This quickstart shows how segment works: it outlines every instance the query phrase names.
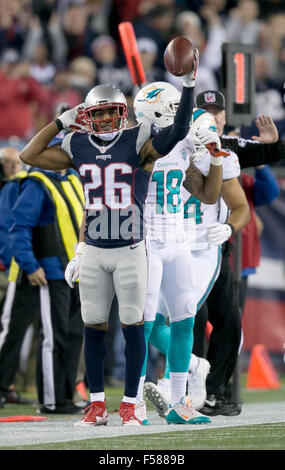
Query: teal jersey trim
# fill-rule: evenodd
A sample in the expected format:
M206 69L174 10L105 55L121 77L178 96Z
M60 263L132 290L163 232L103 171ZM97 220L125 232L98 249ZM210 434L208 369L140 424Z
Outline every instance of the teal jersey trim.
M200 109L196 110L193 114L193 123L198 117L206 112L204 109Z

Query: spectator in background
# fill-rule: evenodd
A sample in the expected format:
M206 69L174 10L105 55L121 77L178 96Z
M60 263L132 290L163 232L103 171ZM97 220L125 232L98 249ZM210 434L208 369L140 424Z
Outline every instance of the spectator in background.
M0 5L0 56L6 48L12 48L21 53L29 29L32 16L32 12L31 5L27 2L23 3L18 0L1 0Z
M158 4L152 8L143 16L136 21L134 21L134 28L137 38L144 37L148 37L154 40L158 49L157 59L155 65L160 68L164 69L163 56L166 47L174 32L174 23L176 10L174 2L170 2L169 5Z
M285 74L285 12L271 15L268 19L268 22L270 30L270 40L271 46L276 58L277 63L274 72L274 78L284 82Z
M30 60L31 65L30 68L30 75L39 83L44 86L47 86L51 84L53 79L55 75L56 69L55 65L49 61L49 54L47 45L43 42L39 42L35 45L33 53Z
M81 93L72 86L71 81L72 81L71 77L72 75L69 67L62 67L57 69L52 85L47 89L48 98L46 104L46 111L48 116L52 119L56 108L60 103L66 103L71 108L76 106L82 102L82 98Z
M0 260L0 315L1 317L2 308L6 293L8 285L8 278L5 267L2 258L5 251L5 256L8 256L8 264L9 266L10 258L9 253L7 253L7 244L2 241L7 240L7 226L6 219L10 217L10 214L2 211L2 203L4 196L3 197L4 192L3 187L6 182L20 171L22 170L23 165L19 158L19 152L17 149L10 147L0 148L0 166L2 175L0 185L1 192L0 193L0 212L1 216L0 219Z
M0 183L0 188L1 190L6 181L7 181L22 169L22 163L19 158L19 152L16 148L10 147L4 147L0 149L0 164L2 176Z
M8 49L3 52L0 68L0 111L2 118L0 124L0 147L5 146L13 146L21 150L24 146L29 138L46 123L46 117L44 111L44 107L46 96L45 91L37 81L30 76L30 67L28 63L20 60L19 54L14 49Z
M137 40L137 43L141 58L144 70L146 77L146 82L149 83L157 81L165 81L165 70L162 69L155 66L155 64L158 52L157 46L155 42L151 39L146 37L142 37Z
M58 15L54 12L50 18L47 27L43 27L38 16L34 15L31 20L24 44L22 53L24 58L30 62L34 60L35 50L39 44L45 44L47 49L48 57L53 66L64 64L67 56L67 46L61 26Z
M91 49L92 57L97 67L97 83L98 85L107 83L118 88L126 95L132 96L133 86L128 68L127 66L122 66L118 61L118 51L116 43L111 36L105 35L100 35L91 43Z
M82 101L84 101L86 96L90 89L94 87L96 82L97 70L96 66L94 62L91 58L84 56L80 56L73 60L70 64L70 83L71 87L78 91L82 97Z
M258 18L260 13L258 2L255 0L239 0L237 7L231 10L225 24L227 37L227 42L235 42L245 44L253 44L256 42L259 29L260 25L260 22Z
M111 10L113 1L97 0L91 0L93 1L86 2L86 6L88 18L87 43L91 44L95 37L105 34L109 34L110 30L113 30L110 28L109 19L111 14ZM124 4L119 7L123 8ZM131 0L132 3L135 0Z
M275 122L281 121L285 119L285 111L283 99L283 94L284 92L283 87L284 83L274 80L271 67L267 57L264 55L256 54L255 59L256 92L255 101L256 106L255 111L255 116L266 113L270 115Z
M217 79L214 72L221 66L221 45L224 37L223 28L220 33L220 29L217 25L217 34L215 31L216 26L212 26L213 33L211 38L207 43L205 34L202 28L201 18L195 13L188 11L183 11L177 15L175 22L175 27L177 35L185 36L189 38L195 47L197 47L200 55L199 68L197 72L197 83L195 87L195 96L211 86L213 90L217 90L218 86ZM166 71L166 80L174 85L181 91L181 80Z
M276 55L273 49L271 42L271 29L267 21L262 21L261 23L260 21L260 26L257 37L256 44L256 53L259 55L263 55L267 57L273 75L275 68L276 70Z
M72 3L68 5L63 16L62 30L66 47L67 47L67 52L65 60L68 63L74 59L80 56L84 55L88 55L88 43L87 39L88 35L88 13L85 4L72 4Z

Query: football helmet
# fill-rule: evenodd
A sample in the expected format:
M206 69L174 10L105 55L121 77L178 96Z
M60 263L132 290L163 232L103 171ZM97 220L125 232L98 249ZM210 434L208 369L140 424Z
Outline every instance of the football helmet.
M128 112L127 101L123 93L119 89L107 84L103 84L95 87L89 91L84 102L84 117L87 123L88 131L92 134L104 140L112 140L120 131L126 127ZM103 116L99 118L94 114L98 111L103 111L112 109L116 111L115 115L107 118Z
M195 159L198 160L208 153L206 146L199 140L196 134L197 129L201 128L205 128L216 133L217 131L215 118L210 113L205 110L201 108L194 108L191 121L189 134L195 146L196 151L195 152Z
M182 94L172 85L166 82L154 82L147 85L140 90L135 97L134 102L134 110L136 118L139 123L143 122L153 124L159 128L163 128L173 124L177 108Z

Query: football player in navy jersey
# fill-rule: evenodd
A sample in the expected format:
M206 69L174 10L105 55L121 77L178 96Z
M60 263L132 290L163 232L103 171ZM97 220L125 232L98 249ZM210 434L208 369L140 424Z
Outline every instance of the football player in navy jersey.
M79 284L83 319L85 327L85 360L91 403L79 425L100 425L108 422L104 390L105 337L111 303L116 292L119 305L119 315L126 343L126 367L124 396L119 410L123 425L140 425L141 421L135 416L135 404L141 368L144 361L145 345L142 319L147 287L147 263L144 239L143 216L143 207L154 162L171 151L188 133L193 109L193 91L198 63L197 51L192 71L183 76L183 90L173 124L158 133L152 125L143 123L132 128L126 128L128 111L126 100L121 91L109 85L98 85L89 92L83 105L65 112L39 132L21 152L20 157L24 163L42 168L57 170L73 167L78 171L84 188L86 216L85 230L80 239L79 249L82 254ZM62 129L73 129L64 139L60 148L48 148L48 143Z

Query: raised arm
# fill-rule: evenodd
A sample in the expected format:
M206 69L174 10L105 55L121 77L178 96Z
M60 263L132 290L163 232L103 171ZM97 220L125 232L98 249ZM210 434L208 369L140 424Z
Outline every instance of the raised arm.
M252 139L245 139L238 137L232 137L223 135L221 138L223 148L231 148L238 156L241 169L243 168L255 167L261 165L273 163L285 158L285 142L279 137L277 129L271 117L264 115L260 115L256 121L256 125L259 132L259 136L253 136Z
M75 123L80 105L72 109L68 110L63 113L53 122L49 124L36 134L34 138L29 142L20 154L20 159L25 163L31 166L35 166L39 168L51 170L60 170L73 167L73 164L71 159L67 153L61 149L54 147L47 148L50 142L62 129L81 130L80 125Z
M183 83L183 88L178 108L172 125L161 129L158 134L147 141L142 148L141 153L142 165L146 170L151 172L155 161L159 158L168 154L175 146L179 141L184 139L188 135L194 104L193 95L197 70L199 61L199 55L198 50L196 50L194 63L192 71L182 77Z
M72 160L66 152L56 147L48 147L49 142L58 134L59 130L58 125L53 121L40 131L36 135L26 146L20 154L20 159L26 164L40 168L50 170L62 170L73 166Z

